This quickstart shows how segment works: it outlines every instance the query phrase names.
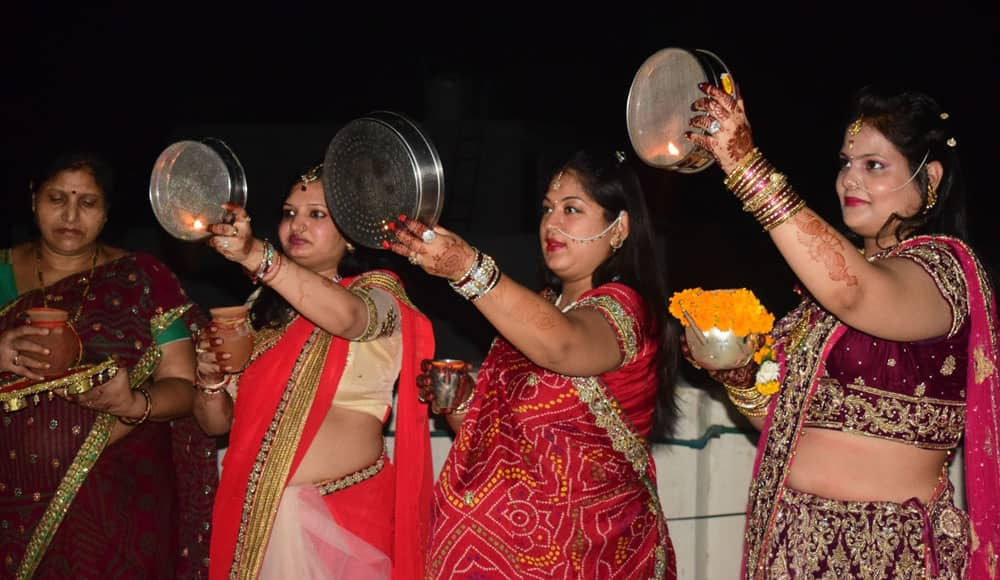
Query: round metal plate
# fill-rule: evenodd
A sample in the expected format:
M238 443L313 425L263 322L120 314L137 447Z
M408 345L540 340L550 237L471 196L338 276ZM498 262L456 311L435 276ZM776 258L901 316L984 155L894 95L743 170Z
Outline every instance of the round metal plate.
M709 82L722 87L721 75L729 71L719 58L711 52L698 49L691 51L681 48L670 47L656 52L645 61L635 75L628 96L626 117L629 137L638 156L651 166L692 174L708 167L715 161L709 153L684 138L685 131L693 130L688 123L695 114L689 106L704 94L696 86L702 82Z
M246 181L242 166L229 148L221 140L209 138L199 141L187 140L174 143L165 149L156 160L150 182L150 200L153 211L161 226L175 238L189 241L202 239L210 235L205 229L208 224L223 222L227 212L222 208L222 204L229 202L244 206L246 202Z
M402 214L430 226L436 224L443 207L444 193L443 170L437 153L432 143L411 120L397 113L380 111L350 122L337 132L326 151L323 176L326 199L332 216L345 235L356 242L372 248L381 248L384 240L391 241L392 233L388 226Z

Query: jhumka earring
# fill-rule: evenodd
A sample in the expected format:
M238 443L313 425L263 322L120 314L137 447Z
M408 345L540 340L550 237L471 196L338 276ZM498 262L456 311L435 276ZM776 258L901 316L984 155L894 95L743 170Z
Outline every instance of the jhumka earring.
M933 183L929 183L928 186L926 202L923 210L923 214L929 212L935 205L937 201L938 197L936 187Z

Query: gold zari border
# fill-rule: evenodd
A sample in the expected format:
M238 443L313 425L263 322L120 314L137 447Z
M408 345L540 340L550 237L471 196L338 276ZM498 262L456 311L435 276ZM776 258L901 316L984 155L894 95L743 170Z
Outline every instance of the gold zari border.
M265 434L249 478L232 564L228 578L256 579L259 572L287 478L316 393L332 339L329 334L316 327L305 343L295 364L272 420Z

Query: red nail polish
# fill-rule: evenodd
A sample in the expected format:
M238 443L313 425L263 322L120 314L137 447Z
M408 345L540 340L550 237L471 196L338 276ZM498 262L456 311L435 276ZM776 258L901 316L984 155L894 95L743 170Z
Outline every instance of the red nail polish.
M391 246L390 242L386 240L382 240L381 245L382 248L385 249L389 249Z
M390 222L387 227L388 227L389 230L394 231L397 229L396 223L394 222Z
M398 217L398 221L405 223L407 219L407 216L404 214L400 214Z

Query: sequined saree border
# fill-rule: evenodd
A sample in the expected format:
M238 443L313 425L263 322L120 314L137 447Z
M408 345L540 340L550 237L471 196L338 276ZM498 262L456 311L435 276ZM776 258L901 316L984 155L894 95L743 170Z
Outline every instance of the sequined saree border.
M316 327L305 343L292 371L272 420L265 434L252 469L243 506L232 565L228 578L256 578L261 566L282 494L314 399L332 340L332 336ZM274 445L275 441L282 441L282 446Z

